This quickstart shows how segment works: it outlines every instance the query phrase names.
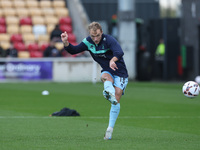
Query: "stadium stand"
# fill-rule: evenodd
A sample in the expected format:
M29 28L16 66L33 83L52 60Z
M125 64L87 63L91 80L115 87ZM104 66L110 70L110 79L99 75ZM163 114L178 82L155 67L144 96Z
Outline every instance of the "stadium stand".
M36 42L35 35L32 33L23 33L22 35L24 43L27 44L31 43L35 43Z
M0 17L4 16L3 15L3 12L0 8Z
M20 20L20 25L32 25L32 21L31 17L27 16L23 17L21 17Z
M47 27L43 24L38 23L38 24L33 25L33 33L35 36L36 40L37 40L39 35L46 35L47 33L46 28Z
M45 34L41 35L39 35L38 38L38 42L47 43L49 42L49 38L50 39L48 34L43 35Z
M5 5L2 9L3 11L3 15L4 17L9 16L15 16L16 12L16 9L10 8L5 8Z
M4 25L5 26L6 25L6 21L4 17L0 17L0 25Z
M38 16L41 17L42 15L42 10L40 8L36 8L33 7L29 8L28 7L29 15L32 17Z
M6 26L5 25L1 25L0 23L0 33L6 33Z
M16 24L10 24L8 25L7 26L7 33L11 35L14 34L18 34L19 32L19 26Z
M26 47L24 43L20 42L15 42L14 44L14 48L18 50L19 51L26 51Z
M67 31L69 34L69 41L76 45L76 38L73 33L72 22L65 0L6 0L0 0L0 43L1 47L5 50L13 43L15 49L17 49L19 58L41 57L43 56L43 52L48 46L50 42L50 34L57 24L59 24L62 31ZM60 50L63 45L60 43L56 43Z
M64 1L54 0L52 3L53 7L55 8L59 8L63 7L64 8L66 6Z
M6 19L6 24L9 25L19 25L19 18L16 16L8 16L4 19Z
M32 33L32 25L28 25L24 24L26 25L21 24L20 29L20 34L27 33Z
M40 51L44 52L49 45L49 42L39 42Z
M61 17L59 20L59 24L62 25L70 25L71 26L72 25L72 21L70 17L69 16L67 17Z
M18 51L18 57L21 58L30 58L30 53L27 51Z
M54 26L59 23L57 22L59 21L57 17L53 16L52 16L46 15L48 16L44 16L45 24L50 25L48 24L53 24Z
M42 58L43 56L43 52L39 51L31 51L30 53L30 57L33 58Z
M16 13L19 18L21 19L23 17L28 17L29 15L29 10L26 8L17 7L16 9Z
M52 6L52 1L45 0L41 0L43 1L40 1L39 6L42 8L51 8Z
M52 8L41 8L42 14L42 15L47 16L54 16L55 14L54 9Z
M5 42L9 42L10 40L10 35L6 33L2 33L1 35L0 33L0 41L1 43Z
M3 42L1 43L1 47L3 50L7 50L10 46L10 42Z
M12 8L13 6L13 5L12 1L6 0L2 1L0 1L0 6L3 8Z
M39 4L38 5L39 2L38 1L30 0L25 0L26 7L30 8L34 7L32 8L38 8Z
M12 34L10 38L10 42L14 43L17 42L21 42L22 44L23 40L22 35L20 34Z
M64 8L54 8L55 10L55 14L58 18L66 16L69 16L69 12L68 9Z
M24 1L18 0L14 0L13 2L13 6L16 8L20 8L20 9L25 7L25 5Z

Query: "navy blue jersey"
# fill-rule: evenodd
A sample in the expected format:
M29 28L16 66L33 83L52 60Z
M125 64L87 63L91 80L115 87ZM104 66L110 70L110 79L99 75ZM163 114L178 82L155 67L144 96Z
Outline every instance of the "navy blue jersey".
M124 54L118 42L112 36L104 34L102 34L102 38L99 44L95 44L91 38L90 36L89 36L82 41L79 45L75 46L74 46L71 44L69 44L69 46L63 48L71 54L76 54L85 51L89 51L94 60L102 67L102 71L107 71L111 73L112 75L116 75L120 77L124 77L124 78L128 77L128 73L126 67L123 57ZM115 62L118 68L116 71L112 70L109 66L109 63L110 61L114 56L118 58L118 60L119 61Z

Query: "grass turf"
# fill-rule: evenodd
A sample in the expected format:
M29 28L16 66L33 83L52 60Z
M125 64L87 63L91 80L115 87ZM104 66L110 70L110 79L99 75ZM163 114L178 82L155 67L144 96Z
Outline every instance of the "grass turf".
M69 149L94 150L120 149L130 150L134 149L141 150L186 150L190 149L194 150L198 150L200 146L200 101L199 97L192 99L186 98L181 92L183 83L165 83L143 82L129 82L128 86L124 95L121 100L121 111L115 127L112 140L104 142L103 137L108 124L108 117L110 106L109 102L104 99L102 95L103 86L102 83L93 84L89 83L0 83L1 96L0 101L0 128L1 132L0 137L0 149L3 150L56 150ZM49 117L50 114L63 108L64 107L75 109L82 115L79 117ZM48 90L51 94L47 96L41 95L42 90Z

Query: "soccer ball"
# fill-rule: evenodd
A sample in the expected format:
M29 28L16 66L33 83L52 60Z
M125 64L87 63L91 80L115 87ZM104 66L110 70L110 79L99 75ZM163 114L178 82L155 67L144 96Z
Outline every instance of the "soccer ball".
M182 90L183 93L186 97L193 98L199 95L199 87L198 83L197 83L193 81L189 81L187 82L183 85Z
M200 76L196 76L195 81L196 82L199 84L200 84Z

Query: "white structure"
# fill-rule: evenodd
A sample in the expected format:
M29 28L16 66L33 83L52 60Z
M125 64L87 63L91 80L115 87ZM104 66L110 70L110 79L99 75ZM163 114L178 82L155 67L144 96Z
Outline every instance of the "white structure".
M134 19L135 17L134 10L135 4L135 0L118 0L118 12L119 20L118 24L119 30L119 41L124 52L124 57L129 75L130 80L131 79L135 79L136 75L136 27Z

